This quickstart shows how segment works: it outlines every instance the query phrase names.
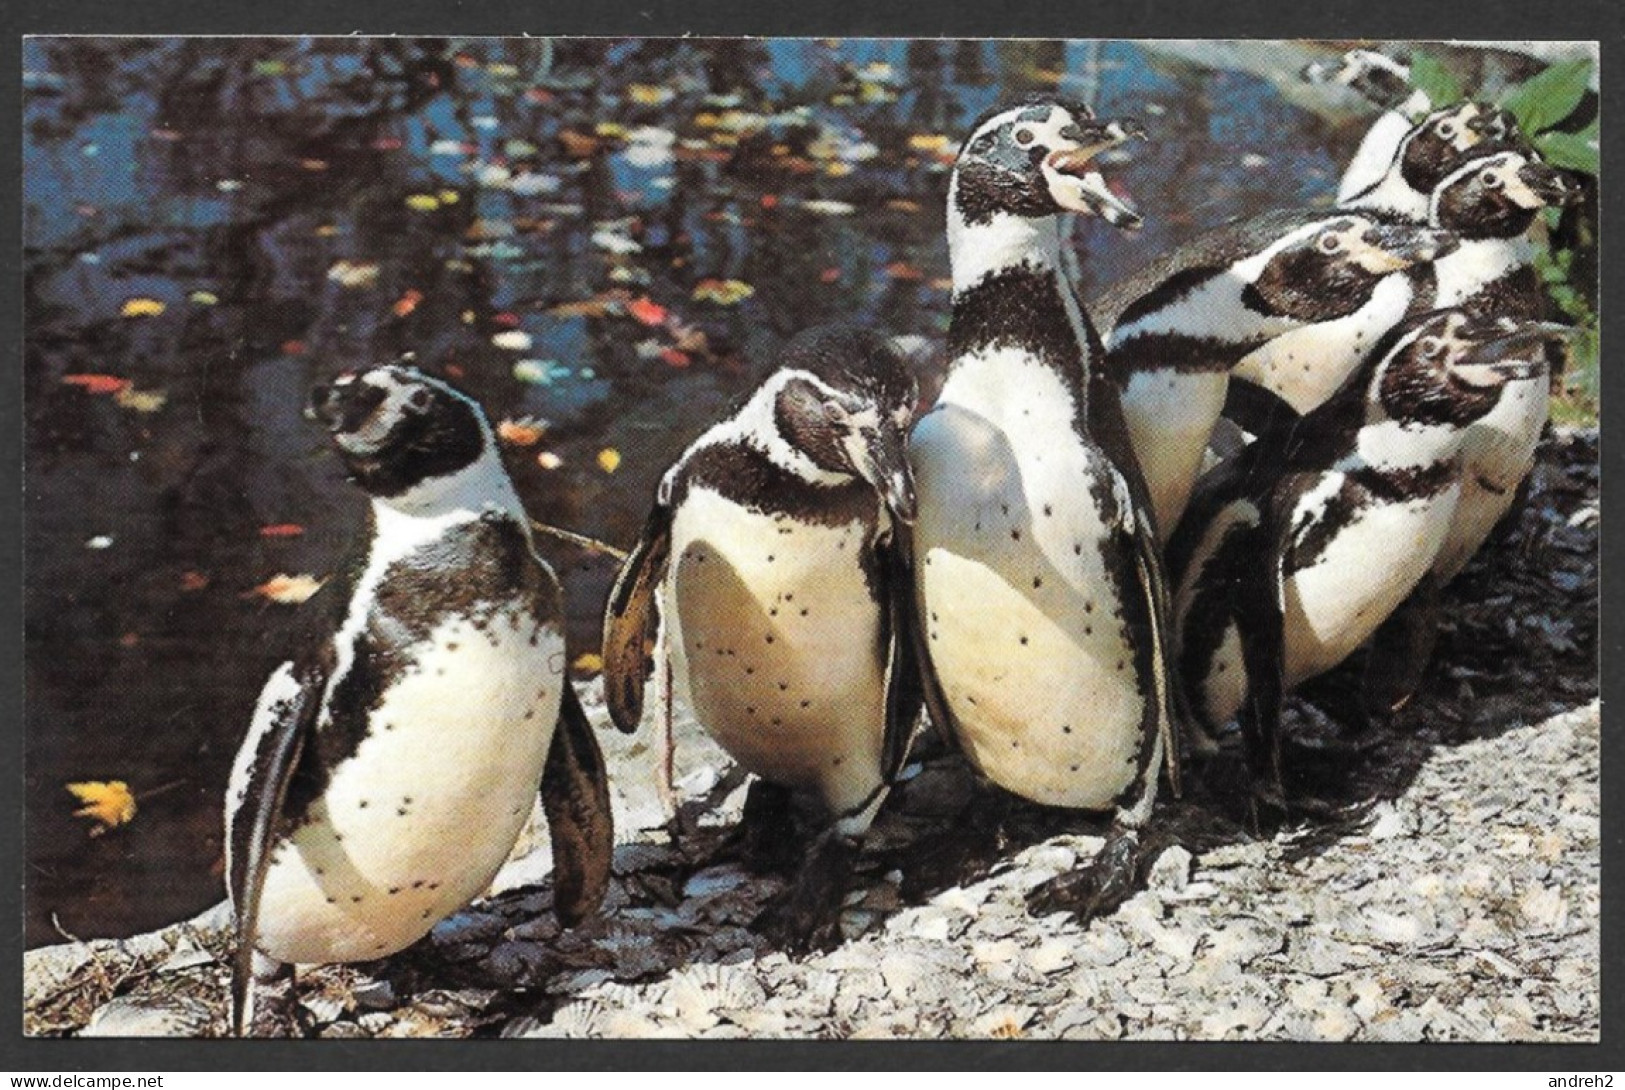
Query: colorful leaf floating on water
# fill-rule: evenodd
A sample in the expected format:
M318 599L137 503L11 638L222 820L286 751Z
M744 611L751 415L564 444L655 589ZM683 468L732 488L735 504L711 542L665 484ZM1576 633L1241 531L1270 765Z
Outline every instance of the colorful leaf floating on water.
M121 316L126 318L155 317L163 314L166 309L166 304L156 299L141 297L126 299L121 308Z
M111 375L92 373L65 374L61 379L64 384L77 386L92 394L116 394L129 388L132 384L128 379Z
M614 473L622 461L622 457L618 450L611 448L605 448L597 454L597 461L600 467L607 473Z
M722 306L733 305L754 295L756 290L748 283L735 279L706 279L701 281L693 288L692 297L695 301L714 303Z
M656 326L664 323L669 313L667 308L655 303L646 297L639 297L626 305L626 311L630 317L642 324L650 326Z
M167 402L167 395L161 391L153 390L143 391L128 386L114 392L114 400L121 407L135 412L152 413L159 411Z
M331 266L327 273L327 278L347 288L360 288L369 287L377 281L380 271L380 265L372 262L353 262L347 259L340 259Z
M533 446L543 438L546 432L546 423L533 417L526 417L518 419L508 418L499 422L496 431L501 440L512 445L524 447Z
M513 351L526 351L534 344L531 335L521 330L513 329L494 334L491 339L492 343L495 347Z
M306 531L302 525L294 523L281 523L261 526L259 530L260 536L270 538L284 538L302 535Z
M249 592L279 604L299 604L307 600L321 588L323 581L307 574L290 575L286 574L278 574Z
M408 289L392 306L392 312L398 317L406 317L415 311L424 298L423 293L415 289Z
M406 206L414 211L427 212L432 212L440 208L442 201L434 194L421 193L408 195L405 199Z
M85 781L65 784L66 789L85 805L74 811L74 816L89 818L97 824L92 827L89 835L95 837L132 821L137 812L136 800L124 781Z
M559 468L563 463L562 458L557 454L551 451L543 451L537 455L536 461L541 468L548 470L553 470Z

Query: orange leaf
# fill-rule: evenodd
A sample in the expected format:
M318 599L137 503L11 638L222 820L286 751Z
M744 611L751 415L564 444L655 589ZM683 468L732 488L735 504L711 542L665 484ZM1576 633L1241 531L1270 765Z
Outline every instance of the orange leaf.
M885 273L893 279L908 281L916 281L924 279L924 274L920 269L905 261L897 261L885 266Z
M302 525L289 523L267 525L260 527L259 532L262 537L277 538L298 536L304 533L305 529Z
M393 304L392 311L397 317L405 317L411 314L417 307L424 297L422 293L415 289L409 289Z
M196 571L186 571L181 575L180 585L181 591L192 592L204 589L210 584L209 576Z
M310 598L322 585L322 581L310 575L296 575L278 574L249 592L263 597L270 601L282 604L299 604Z
M525 447L534 445L542 439L545 433L545 427L535 420L529 419L510 419L503 419L497 426L497 434L501 440L512 445Z
M74 816L87 817L98 823L89 831L92 837L101 835L107 831L128 823L135 817L137 810L136 802L126 783L121 781L66 783L66 789L85 805L74 812Z
M130 387L130 380L112 375L88 373L63 375L62 381L66 384L78 386L92 394L115 394Z
M666 308L653 302L646 297L642 297L627 304L626 308L629 315L642 324L650 326L656 326L661 324L666 320L668 313Z

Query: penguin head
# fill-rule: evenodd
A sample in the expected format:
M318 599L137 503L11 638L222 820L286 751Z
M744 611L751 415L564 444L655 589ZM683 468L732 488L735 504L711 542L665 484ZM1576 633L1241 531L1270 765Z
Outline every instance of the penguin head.
M341 373L331 383L313 388L306 415L324 425L354 481L370 494L383 498L399 497L430 480L453 476L476 462L491 443L489 429L476 402L444 383L409 367L389 365Z
M1580 185L1562 171L1543 162L1530 151L1498 151L1470 160L1445 177L1430 197L1429 220L1457 232L1465 238L1510 238L1526 232L1540 208L1565 206L1580 199Z
M1372 102L1386 107L1401 102L1409 92L1409 71L1406 66L1382 53L1363 49L1353 49L1344 53L1335 64L1314 61L1302 69L1301 76L1307 83L1344 86Z
M954 208L967 224L985 223L998 213L1037 219L1067 210L1097 216L1118 227L1132 230L1141 225L1142 217L1111 189L1092 161L1097 155L1134 137L1145 138L1145 128L1134 119L1096 119L1087 106L1046 95L983 117L961 147L953 174Z
M1351 314L1367 303L1378 283L1387 276L1419 264L1433 261L1457 249L1458 241L1449 230L1405 223L1387 222L1364 213L1343 213L1303 226L1273 244L1261 269L1244 290L1243 301L1251 308L1263 314L1286 317L1302 323L1324 322Z
M1415 125L1402 140L1397 162L1401 177L1416 193L1429 194L1452 172L1469 158L1518 144L1521 138L1516 122L1509 112L1484 103L1466 101L1432 112Z
M1541 376L1562 352L1570 329L1556 324L1506 318L1477 318L1458 308L1427 313L1403 323L1391 336L1375 380L1376 397L1389 418L1408 424L1466 426L1494 408L1506 383Z
M834 326L810 330L789 341L782 354L772 406L774 428L780 440L823 472L867 481L884 502L895 521L911 524L915 513L915 484L904 452L918 397L916 380L893 345L875 332L850 327Z

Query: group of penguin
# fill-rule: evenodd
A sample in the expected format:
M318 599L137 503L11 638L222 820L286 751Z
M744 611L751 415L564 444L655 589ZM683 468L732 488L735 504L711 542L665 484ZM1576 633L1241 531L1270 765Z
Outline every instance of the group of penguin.
M1396 105L1369 133L1332 206L1276 212L1217 228L1083 306L1063 270L1065 212L1132 230L1141 218L1098 171L1100 153L1146 134L1140 126L1049 95L997 110L974 125L953 167L946 214L952 281L947 375L934 408L918 416L918 385L894 343L873 330L829 326L799 335L739 409L695 439L666 474L606 605L602 670L610 719L625 732L640 727L650 678L663 716L678 702L751 774L741 844L794 859L789 885L758 925L797 950L832 939L851 866L909 751L922 710L979 775L1010 794L1049 806L1115 814L1095 860L1030 891L1030 907L1090 918L1131 894L1163 768L1177 790L1181 752L1201 753L1238 716L1256 795L1281 801L1279 721L1283 694L1378 637L1371 658L1412 666L1371 698L1388 709L1405 700L1431 645L1432 603L1510 509L1533 463L1566 330L1547 323L1533 259L1537 212L1575 199L1578 186L1537 158L1506 113L1479 103ZM289 977L292 964L372 960L405 948L488 887L541 793L555 852L555 911L569 925L593 912L607 889L613 840L604 759L567 676L559 583L533 549L530 525L479 405L441 380L394 364L342 374L309 403L355 482L371 497L372 535L353 566L319 594L331 607L301 652L268 680L232 773L226 808L229 889L235 914L234 1029L251 1024L253 982ZM811 800L825 815L814 842L786 845L793 806ZM1382 58L1350 53L1345 80L1357 86Z

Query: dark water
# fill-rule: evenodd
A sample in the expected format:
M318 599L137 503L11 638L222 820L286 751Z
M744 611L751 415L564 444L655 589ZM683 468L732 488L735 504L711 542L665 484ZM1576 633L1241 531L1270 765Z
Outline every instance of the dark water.
M655 481L676 454L767 370L783 338L812 323L843 318L939 341L947 322L942 206L951 151L978 112L1030 90L1055 88L1145 121L1154 139L1111 168L1149 218L1138 237L1081 222L1074 233L1085 296L1191 233L1235 215L1326 196L1361 130L1288 105L1269 82L1244 73L1173 65L1132 44L952 42L30 39L25 41L27 942L58 937L132 934L199 910L221 897L219 810L228 765L296 606L271 603L253 589L279 573L327 576L362 523L363 504L300 411L306 389L340 369L408 354L477 395L494 418L545 420L541 442L507 449L520 492L534 516L624 546L633 538ZM588 553L548 547L569 588L574 652L591 649L611 568ZM64 783L127 780L141 807L133 824L91 839ZM754 293L732 304L694 298L702 280L743 281ZM1280 70L1294 72L1305 55L1283 48Z

